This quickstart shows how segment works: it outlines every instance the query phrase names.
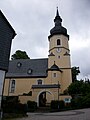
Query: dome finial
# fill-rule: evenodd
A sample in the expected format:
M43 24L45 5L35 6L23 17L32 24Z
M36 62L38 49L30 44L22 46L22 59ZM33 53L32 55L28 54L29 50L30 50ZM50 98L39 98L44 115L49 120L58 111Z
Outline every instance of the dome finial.
M58 5L57 7L57 11L56 16L59 16Z
M57 34L61 35L62 34L68 37L69 40L69 35L67 33L67 29L62 26L62 18L60 17L58 7L55 8L57 8L56 11L56 15L54 21L55 25L50 31L50 36L48 37L50 41L50 37L52 37L54 35L59 35Z
M62 19L61 18L59 14L58 7L57 8L56 15L54 21L55 22L55 26L61 26Z

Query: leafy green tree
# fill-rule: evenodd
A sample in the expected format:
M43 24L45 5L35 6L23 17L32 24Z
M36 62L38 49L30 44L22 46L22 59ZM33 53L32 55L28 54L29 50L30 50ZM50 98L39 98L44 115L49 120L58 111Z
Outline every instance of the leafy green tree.
M77 95L75 94L80 94L81 92L80 85L81 87L82 83L78 81L77 81L73 83L71 83L71 84L68 88L68 93L72 96Z
M72 67L71 71L72 69L72 82L78 81L77 80L77 74L78 76L80 72L79 67L75 67L77 66L73 67Z
M12 60L19 59L30 59L26 52L24 51L18 50L15 52L16 53L12 55L11 58Z
M81 80L82 81L77 81L73 83L71 83L71 84L68 88L68 92L72 97L80 95L84 96L90 93L90 83L86 82L85 82Z

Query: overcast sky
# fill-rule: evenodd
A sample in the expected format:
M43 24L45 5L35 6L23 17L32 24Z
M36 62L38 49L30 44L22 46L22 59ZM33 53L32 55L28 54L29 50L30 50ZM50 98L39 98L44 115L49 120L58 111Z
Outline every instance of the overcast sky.
M17 50L19 50L26 51L30 58L43 58L48 57L48 52L49 48L48 43L48 38L50 30L54 25L54 24L53 20L56 14L56 7L58 6L61 18L63 19L63 26L66 27L70 36L69 44L71 55L71 62L72 66L79 66L81 71L80 78L90 77L90 0L0 0L0 8L12 26L15 30L17 34L17 35L13 41L12 43L11 56Z

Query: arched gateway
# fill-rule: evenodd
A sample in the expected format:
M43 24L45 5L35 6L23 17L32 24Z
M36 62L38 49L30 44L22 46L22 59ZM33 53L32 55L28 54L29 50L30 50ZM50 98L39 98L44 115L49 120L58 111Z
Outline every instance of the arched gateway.
M54 100L54 98L53 94L49 91L44 90L40 92L39 93L37 96L37 106L40 107L44 107L50 105L51 100Z

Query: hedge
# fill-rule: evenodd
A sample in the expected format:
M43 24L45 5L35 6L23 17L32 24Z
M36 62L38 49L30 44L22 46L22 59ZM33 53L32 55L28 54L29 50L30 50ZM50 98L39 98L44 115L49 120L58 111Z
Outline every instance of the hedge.
M59 100L52 100L51 103L50 107L51 105L51 109L60 109L58 110L63 109L65 108L65 104L63 100L57 101Z
M29 112L35 111L37 108L37 103L34 101L27 101L28 111Z

